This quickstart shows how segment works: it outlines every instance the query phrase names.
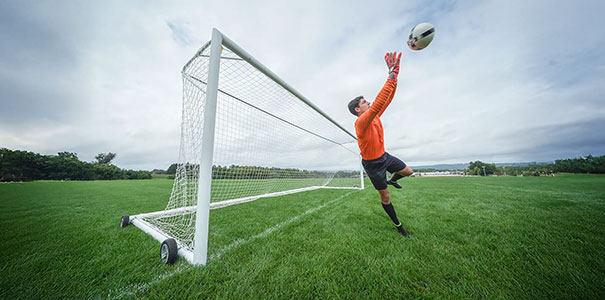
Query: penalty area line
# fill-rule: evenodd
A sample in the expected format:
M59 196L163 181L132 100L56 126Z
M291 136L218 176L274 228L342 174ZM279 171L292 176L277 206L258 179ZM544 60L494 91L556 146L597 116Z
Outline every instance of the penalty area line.
M208 257L207 263L217 260L227 252L240 246L251 242L259 238L266 237L272 233L308 215L318 211L327 206L348 196L357 191L351 191L347 193L313 208L307 210L301 214L284 221L260 233L247 238L241 238L226 246ZM195 266L188 264L182 264L174 270L158 276L157 278L149 282L129 285L117 290L109 290L107 297L109 299L120 299L126 296L135 296L139 293L144 292L152 286L160 282L193 268Z

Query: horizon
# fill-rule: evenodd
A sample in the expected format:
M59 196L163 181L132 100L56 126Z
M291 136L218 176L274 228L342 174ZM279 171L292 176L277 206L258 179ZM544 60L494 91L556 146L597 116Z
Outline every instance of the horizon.
M605 154L587 154L581 156L562 158L558 158L554 160L550 161L529 161L507 162L497 162L478 160L470 160L469 162L447 163L443 163L427 165L418 165L408 164L412 169L417 168L422 168L420 169L435 167L440 166L444 167L449 166L457 166L464 165L468 166L472 162L480 161L484 163L494 164L498 167L506 164L515 165L528 165L535 164L539 165L546 164L554 164L556 160L563 160L570 159L585 158L590 155L596 157L605 156ZM173 164L178 164L175 162L169 165L165 168L158 167L154 167L149 169L135 169L133 170L147 171L151 171L158 170L165 171ZM334 170L332 169L311 169L318 171L356 171L358 170L348 169ZM95 163L94 159L90 161L83 160L79 157L77 153L74 153L78 158L81 162ZM116 164L112 161L110 164L114 165L122 169L128 169L124 167ZM27 150L19 149L8 149L14 151L24 151L33 152ZM36 153L43 155L57 155L57 153L53 154L48 154ZM117 158L120 154L115 154Z

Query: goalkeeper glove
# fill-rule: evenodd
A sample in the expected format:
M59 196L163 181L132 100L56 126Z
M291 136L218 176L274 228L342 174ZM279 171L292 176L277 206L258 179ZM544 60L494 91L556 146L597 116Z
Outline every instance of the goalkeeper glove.
M394 52L392 53L387 53L385 56L385 62L386 62L389 69L389 74L388 78L397 81L397 78L399 71L400 60L402 53L396 54L398 53Z

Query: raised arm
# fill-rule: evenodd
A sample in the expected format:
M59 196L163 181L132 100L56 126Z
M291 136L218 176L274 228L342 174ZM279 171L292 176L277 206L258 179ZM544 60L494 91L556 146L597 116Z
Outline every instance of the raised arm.
M397 86L397 81L394 81L395 84L391 91L391 92L388 96L386 103L382 107L378 113L377 116L380 117L384 112L388 106L391 102L394 96Z
M394 52L385 54L385 61L389 69L389 76L386 82L368 111L362 114L357 121L362 129L366 129L371 123L376 116L381 116L389 105L393 98L397 87L397 77L399 72L399 68L401 53L397 54Z

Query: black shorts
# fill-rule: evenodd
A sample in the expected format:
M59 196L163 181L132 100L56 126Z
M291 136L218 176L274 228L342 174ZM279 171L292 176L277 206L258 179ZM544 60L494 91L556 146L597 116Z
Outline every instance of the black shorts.
M386 170L390 172L390 173L394 173L403 169L407 166L405 163L399 159L385 152L382 156L376 159L370 160L362 160L362 164L367 174L370 179L376 190L382 190L387 188Z

